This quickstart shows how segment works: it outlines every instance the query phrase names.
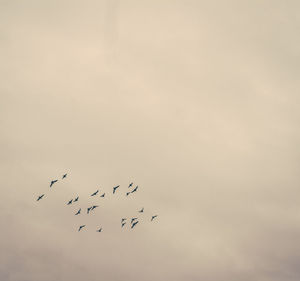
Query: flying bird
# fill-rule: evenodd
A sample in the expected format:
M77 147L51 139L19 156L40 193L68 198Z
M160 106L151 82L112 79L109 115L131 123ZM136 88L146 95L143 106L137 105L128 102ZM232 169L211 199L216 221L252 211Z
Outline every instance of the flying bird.
M98 232L102 232L102 228L101 228L96 231Z
M132 192L127 192L126 195L127 196Z
M125 222L121 224L121 228L122 227L127 223Z
M91 212L92 207L88 207L87 210L87 214L89 214L90 210Z
M51 186L59 180L52 180L50 184L50 187L53 187Z
M154 215L153 217L152 215L151 221L153 221L157 216L158 215Z
M98 207L100 206L94 205L91 207L91 210L93 210Z
M66 178L67 176L67 174L64 174L62 177L62 179Z
M79 198L78 195L74 200L74 202L77 202Z
M129 188L134 184L131 182L128 187Z
M138 219L136 217L131 219L131 224L136 220Z
M139 221L135 221L131 226L131 228L135 228L134 227L138 222Z
M44 194L43 194L39 196L38 195L37 201L41 200L43 198Z
M68 205L72 204L73 200L72 198L67 204Z
M80 208L75 215L76 215L80 214L81 210L81 208Z
M92 194L90 195L93 196L98 195L96 194L100 191L98 190Z
M127 218L122 218L121 221L122 224L126 219Z
M120 185L113 187L113 195L117 189L117 187L118 189Z
M83 227L84 229L85 225L81 225L78 230L79 232Z
M105 193L104 193L99 197L104 197L105 195Z
M137 191L138 187L137 185L131 192L132 193Z
M143 213L144 211L144 206L140 211L139 209L139 213Z

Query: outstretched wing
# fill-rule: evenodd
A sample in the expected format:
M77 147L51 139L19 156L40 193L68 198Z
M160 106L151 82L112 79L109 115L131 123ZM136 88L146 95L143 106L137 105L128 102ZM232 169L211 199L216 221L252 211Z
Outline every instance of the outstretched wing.
M158 215L154 215L153 217L152 215L151 221L153 221L153 218L154 220L157 216Z
M136 227L134 226L139 222L137 221L133 223L131 227L132 228Z
M38 201L43 198L44 194L39 196L38 195L37 201Z

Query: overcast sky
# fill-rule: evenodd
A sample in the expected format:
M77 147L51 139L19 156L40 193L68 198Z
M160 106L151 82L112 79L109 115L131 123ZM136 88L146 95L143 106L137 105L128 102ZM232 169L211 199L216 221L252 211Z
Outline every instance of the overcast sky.
M125 281L225 281L300 281L300 149L299 111L300 36L300 1L259 0L200 1L102 1L30 0L24 1L0 0L0 31L1 73L0 94L1 191L0 218L1 228L0 251L0 279L4 281ZM134 229L120 228L120 218L138 216L139 223ZM138 192L125 197L130 181L139 186ZM105 199L88 197L98 189L106 194ZM101 206L86 216L85 208L93 203ZM66 202L77 195L80 200L68 207ZM58 181L51 190L48 183L57 177ZM120 184L118 192L112 196L112 188ZM80 207L84 210L80 216L73 216ZM80 232L76 231L81 223L87 227ZM41 201L35 202L39 194L46 194ZM158 214L157 220L149 222L153 214ZM146 208L143 214L136 213L142 207ZM68 177L62 181L61 176L68 172ZM103 233L95 232L102 225Z

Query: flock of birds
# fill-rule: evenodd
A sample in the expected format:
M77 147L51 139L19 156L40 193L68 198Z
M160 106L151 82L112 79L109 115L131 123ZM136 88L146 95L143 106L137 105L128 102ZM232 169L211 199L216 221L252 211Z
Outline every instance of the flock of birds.
M134 217L132 218L122 218L121 221L121 228L123 228L127 222L129 225L129 220L130 222L130 226L132 230L139 222L138 217ZM138 191L136 190L140 187L136 186L133 188L133 183L131 182L128 186L129 191L125 193L127 197L128 196L133 193ZM88 214L99 206L97 205L93 205L87 208L87 214ZM73 203L78 201L79 200L79 196L78 196L74 199L72 199L67 202L67 205L71 205ZM118 185L112 188L112 194L115 194L118 189L121 185ZM56 180L51 180L50 185L50 189L57 181L58 183L58 179L54 179ZM99 190L94 191L90 196L93 197L98 195L99 191ZM37 201L39 201L46 195L44 194L43 194L38 196ZM85 225L80 225L78 229L78 231L80 231L87 226ZM159 215L152 215L150 220L151 222ZM76 216L81 214L81 208L79 208L79 209L75 214ZM143 213L144 211L144 207L137 212L139 213ZM100 228L95 231L97 232L102 232L102 227L100 227ZM105 197L105 193L102 193L99 197L104 198ZM62 180L66 178L67 174L62 175Z

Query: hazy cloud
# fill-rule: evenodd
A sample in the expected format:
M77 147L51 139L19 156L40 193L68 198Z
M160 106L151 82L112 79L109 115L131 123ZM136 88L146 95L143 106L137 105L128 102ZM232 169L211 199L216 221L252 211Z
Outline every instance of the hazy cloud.
M31 1L0 1L1 99L0 105L1 143L1 202L0 279L9 281L96 280L205 280L286 281L299 280L300 211L299 172L299 43L299 2L295 1ZM118 183L124 188L132 181L140 186L140 191L130 198L115 197L108 199L89 217L74 217L75 206L66 206L66 201L80 195L80 207L89 204L87 196L99 188L107 192ZM119 221L122 216L129 216L144 206L146 217L158 212L159 218L155 223L143 222L132 231L121 231ZM104 230L100 235L93 231L76 232L79 223L85 223L92 229L102 225ZM58 182L53 190L49 191L49 181L66 173L70 174L64 183ZM45 198L37 204L36 197L45 192Z

